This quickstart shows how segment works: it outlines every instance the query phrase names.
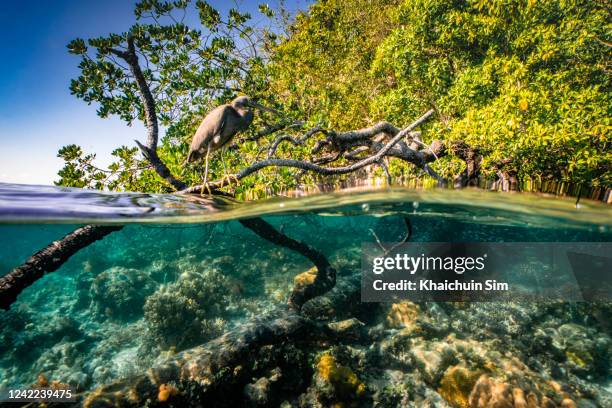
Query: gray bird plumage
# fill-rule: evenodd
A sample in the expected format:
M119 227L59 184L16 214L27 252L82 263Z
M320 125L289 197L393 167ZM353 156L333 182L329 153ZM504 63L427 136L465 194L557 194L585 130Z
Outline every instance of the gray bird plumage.
M254 112L248 108L256 108L274 113L278 113L273 110L256 103L246 96L241 96L236 98L229 104L225 104L217 107L207 114L201 123L193 137L188 156L187 161L192 162L196 161L204 157L206 160L206 166L204 184L206 184L208 169L208 158L209 154L229 144L236 134L247 129L254 119Z
M204 118L193 137L188 156L188 161L192 162L204 157L207 153L208 149L213 152L228 144L236 134L247 129L253 121L254 114L248 107L260 107L251 102L249 98L244 95L233 100L230 104L226 104L219 106L214 109Z

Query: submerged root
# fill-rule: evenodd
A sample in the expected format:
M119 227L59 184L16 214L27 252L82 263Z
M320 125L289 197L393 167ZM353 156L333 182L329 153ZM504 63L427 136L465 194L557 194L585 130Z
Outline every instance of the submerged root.
M21 292L40 278L46 273L55 271L73 255L81 249L103 238L112 232L117 231L123 228L122 226L106 226L88 225L75 230L61 239L53 242L27 259L24 264L14 269L6 275L0 278L0 309L8 310L10 306Z
M277 383L279 375L285 381L308 378L304 374L309 368L306 350L343 339L355 339L363 336L363 324L356 319L327 323L319 323L286 307L280 307L265 318L257 318L201 346L189 349L169 357L166 361L153 367L145 374L137 378L122 380L80 396L87 408L112 406L137 407L145 405L147 401L160 401L165 397L176 406L199 406L205 401L216 401L214 406L231 407L243 403L245 389L254 390L249 386L255 377L271 386ZM333 309L343 311L343 315L350 313L359 303L345 301L353 298L353 292L358 292L359 285L351 283L342 287L352 293L343 295L331 293L324 301ZM287 389L305 388L307 384L290 384ZM269 381L262 380L271 370L274 374ZM293 375L281 373L297 370ZM168 384L173 384L172 388L168 388Z
M165 362L150 369L147 374L134 379L120 381L100 388L84 396L84 407L116 406L133 407L145 406L146 401L160 401L171 398L182 406L197 406L202 401L226 401L219 406L232 406L235 398L242 399L242 392L236 392L246 386L256 373L262 361L253 358L263 348L274 346L271 350L265 349L265 353L269 355L274 350L279 352L277 359L289 353L289 349L301 343L309 342L328 337L331 332L288 310L283 310L280 317L272 319L256 320L207 343L180 353ZM167 384L180 384L178 388L168 389ZM275 366L280 361L269 361Z
M316 266L316 274L310 284L304 284L297 282L290 296L288 303L289 307L298 312L305 302L315 297L323 294L332 289L336 283L336 271L331 265L323 253L300 241L298 241L276 230L272 225L260 218L253 218L240 220L241 224L255 233L259 236L274 244L279 245L299 253L311 261Z

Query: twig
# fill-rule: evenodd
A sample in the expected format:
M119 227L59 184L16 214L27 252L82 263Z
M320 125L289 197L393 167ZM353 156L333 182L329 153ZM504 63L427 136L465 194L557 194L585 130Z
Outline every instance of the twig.
M390 186L392 183L392 177L386 164L382 158L379 162L379 164L383 169L386 175L388 185Z
M413 232L411 221L408 217L403 217L406 227L407 231L405 236L400 242L396 243L387 249L383 244L373 229L368 229L374 237L378 245L383 252L383 256L386 256L401 245L409 241L412 236Z
M281 121L275 124L270 125L259 131L253 136L244 139L247 141L256 141L266 136L276 132L287 128L296 127L301 127L305 124L299 121L289 122L285 121Z

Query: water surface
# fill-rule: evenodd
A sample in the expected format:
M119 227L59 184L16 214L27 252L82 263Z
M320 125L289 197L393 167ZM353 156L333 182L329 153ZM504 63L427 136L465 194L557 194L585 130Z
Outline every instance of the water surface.
M612 207L597 202L553 197L534 194L505 194L474 190L424 190L396 189L369 191L347 191L292 199L278 198L252 203L192 196L105 193L52 187L0 185L0 272L5 273L24 262L28 256L85 223L121 224L125 227L77 253L57 271L50 273L25 290L7 313L0 310L0 387L21 387L37 383L39 375L85 390L145 372L148 368L182 350L200 345L258 316L272 313L287 301L295 276L313 267L306 258L264 240L238 223L237 219L260 216L291 238L298 239L323 252L339 272L339 283L359 274L361 243L379 240L390 242L402 240L406 233L404 216L413 224L412 242L599 242L612 240ZM481 374L525 388L527 383L548 384L553 380L565 390L548 392L560 404L564 396L591 406L605 406L610 399L611 362L610 304L524 303L485 304L403 303L378 305L355 313L372 334L367 344L320 345L304 351L305 370L293 391L272 391L271 401L307 406L301 402L311 397L323 404L342 403L357 406L402 406L397 400L423 407L426 401L444 401L452 406L461 406L461 398L448 390L457 366L476 374L470 385L474 388ZM326 390L318 368L323 354L332 356L338 364L351 369L366 391L347 394L331 383L332 391ZM518 374L485 368L508 365L509 357L521 367ZM454 357L447 361L438 357L442 349L454 350ZM501 348L508 350L508 357L494 354ZM349 316L330 316L331 321Z

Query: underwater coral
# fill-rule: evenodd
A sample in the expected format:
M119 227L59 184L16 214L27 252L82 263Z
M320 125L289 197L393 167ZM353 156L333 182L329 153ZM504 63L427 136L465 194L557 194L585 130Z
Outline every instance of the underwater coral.
M326 228L340 230L344 234L321 234L322 222L310 219L298 223L289 215L275 221L289 235L306 237L311 245L322 248L339 273L333 290L305 302L298 314L270 326L256 326L270 321L279 310L287 312L286 302L292 287L314 281L312 266L305 258L263 242L234 223L178 228L130 226L81 252L57 271L34 284L9 311L0 313L0 387L35 384L41 378L73 385L79 392L88 392L85 402L118 401L140 391L130 379L144 378L151 382L144 399L151 406L202 406L237 407L437 407L527 407L595 408L612 406L612 372L611 303L521 302L472 303L414 302L361 303L359 261L361 240L375 233L382 239L397 239L404 231L385 218L326 217ZM456 239L503 237L523 241L527 232L522 228L443 223L414 219L417 240L436 240L454 231ZM310 319L309 328L270 343L270 335L299 319ZM215 234L223 238L208 246L206 239ZM245 343L251 338L260 339L255 348ZM317 329L325 335L312 338ZM208 371L207 360L216 369Z
M156 292L147 298L144 307L144 320L152 341L164 348L182 349L199 344L221 334L226 324L223 318L227 313L227 309L235 299L236 295L232 290L230 280L220 272L216 270L209 270L202 273L183 273L176 282L160 287Z

